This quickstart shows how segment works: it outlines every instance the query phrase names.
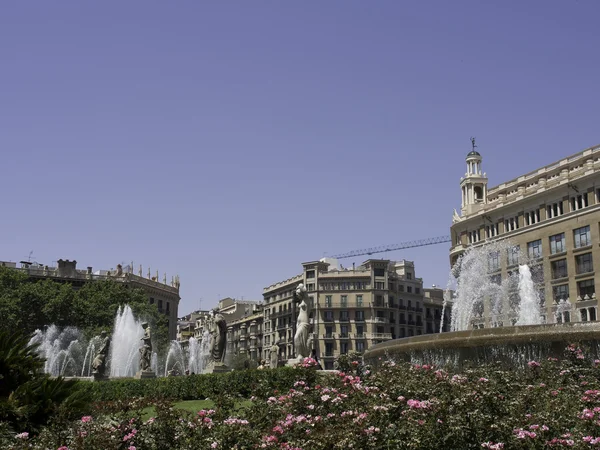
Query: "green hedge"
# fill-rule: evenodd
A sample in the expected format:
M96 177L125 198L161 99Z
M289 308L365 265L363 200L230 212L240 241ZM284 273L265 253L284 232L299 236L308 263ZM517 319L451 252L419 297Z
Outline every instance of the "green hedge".
M262 398L272 395L274 391L286 392L293 386L296 381L303 380L310 384L315 384L317 377L317 371L310 369L284 367L272 370L242 370L219 374L192 375L140 380L134 379L114 379L102 382L83 382L81 388L89 392L95 401L113 401L131 398L151 398L164 397L176 400L190 400L210 398L225 393L235 396L246 398L253 396Z

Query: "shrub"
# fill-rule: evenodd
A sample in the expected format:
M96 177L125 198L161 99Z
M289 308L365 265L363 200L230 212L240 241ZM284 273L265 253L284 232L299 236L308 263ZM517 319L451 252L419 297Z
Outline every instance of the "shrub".
M134 379L111 380L103 382L83 382L83 387L95 401L113 401L134 398L167 398L177 400L188 400L212 398L222 392L227 392L230 396L247 398L254 396L267 398L275 390L282 392L288 390L299 378L313 385L316 379L316 371L308 369L296 369L288 367L283 367L272 370L259 370L253 369L217 374L211 374L195 375L138 380Z
M88 397L85 392L78 389L79 385L76 380L66 380L61 377L51 378L47 375L40 372L43 366L44 360L36 353L37 345L29 345L30 336L19 333L10 333L4 330L0 330L0 422L4 423L0 430L0 435L15 432L37 432L54 417L62 416L68 419L81 414L89 408Z

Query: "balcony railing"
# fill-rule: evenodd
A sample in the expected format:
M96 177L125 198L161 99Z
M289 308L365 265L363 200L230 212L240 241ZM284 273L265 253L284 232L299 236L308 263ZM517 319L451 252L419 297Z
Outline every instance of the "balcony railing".
M392 337L391 333L369 333L366 335L368 339L388 340L390 340L393 338Z
M389 319L384 317L374 317L370 319L369 322L374 323L389 323Z

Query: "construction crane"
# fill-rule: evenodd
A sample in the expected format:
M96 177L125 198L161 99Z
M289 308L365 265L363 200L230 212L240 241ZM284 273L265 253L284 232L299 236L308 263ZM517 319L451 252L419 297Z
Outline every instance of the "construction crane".
M332 258L341 259L365 255L371 255L375 253L380 253L394 251L409 248L419 247L444 243L451 242L451 236L440 236L419 240L411 241L393 245L375 247L357 250L332 256Z

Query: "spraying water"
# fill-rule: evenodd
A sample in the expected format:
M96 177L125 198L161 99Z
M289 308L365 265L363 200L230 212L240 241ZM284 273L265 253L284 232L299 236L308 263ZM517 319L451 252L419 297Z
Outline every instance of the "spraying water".
M73 327L67 327L61 331L56 325L51 325L44 331L40 330L36 330L29 342L31 344L39 344L38 351L41 357L45 358L44 372L54 376L76 376L80 374L82 363L84 359L83 344L83 337L77 328Z
M489 318L492 326L540 324L542 320L538 296L529 266L521 264L518 271L515 270L501 276L499 270L505 262L526 262L527 258L509 241L503 240L485 244L481 246L468 248L452 269L447 291L454 290L456 294L452 300L451 321L451 331L461 331L471 329L474 320L483 322L485 317ZM444 296L444 310L449 303L450 298Z
M144 332L140 321L135 318L129 304L124 307L120 307L115 318L114 328L109 355L110 367L110 377L130 377L135 375L139 368L139 350Z
M175 341L171 341L169 349L166 360L165 368L165 372L164 376L168 376L169 371L173 370L180 374L184 374L186 369L186 355L179 342Z
M540 306L540 300L532 279L531 271L528 265L521 265L519 268L519 287L520 305L518 317L516 325L534 325L541 324L542 322Z

